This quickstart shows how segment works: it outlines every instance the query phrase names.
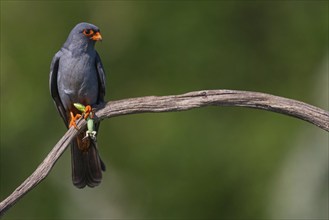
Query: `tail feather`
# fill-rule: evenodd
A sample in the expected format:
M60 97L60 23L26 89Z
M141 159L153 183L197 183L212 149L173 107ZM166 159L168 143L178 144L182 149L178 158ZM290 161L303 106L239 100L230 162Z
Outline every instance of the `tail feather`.
M86 185L90 187L94 187L100 184L102 179L102 171L105 171L105 166L103 162L102 162L98 153L97 144L96 142L90 139L86 148L82 150L80 145L81 141L81 136L78 135L77 139L73 141L71 146L72 168L72 180L74 185L79 188L84 188Z

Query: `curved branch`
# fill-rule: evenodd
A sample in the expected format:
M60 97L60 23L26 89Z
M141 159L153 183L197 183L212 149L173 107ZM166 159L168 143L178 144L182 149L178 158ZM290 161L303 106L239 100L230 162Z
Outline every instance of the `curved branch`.
M207 106L240 106L261 109L291 116L307 121L319 127L324 130L329 131L329 112L305 103L298 101L263 93L232 90L205 90L192 92L180 95L164 96L151 96L127 99L115 101L111 101L102 106L97 107L96 116L96 120L103 120L107 118L124 115L131 114L151 112L165 112L182 111ZM73 139L86 125L85 120L79 120L77 124L79 128L79 131L73 128L69 129L54 147L44 160L38 167L13 193L0 203L0 216L3 214L28 192L41 182L49 173L51 169Z
M108 102L105 107L97 111L97 116L101 119L122 115L149 112L163 112L182 111L207 106L240 106L261 109L269 111L276 112L302 119L315 125L329 132L329 114L328 112L314 106L298 101L281 97L263 93L255 92L231 90L205 90L203 91L196 91L180 95L164 96L151 96L114 101Z

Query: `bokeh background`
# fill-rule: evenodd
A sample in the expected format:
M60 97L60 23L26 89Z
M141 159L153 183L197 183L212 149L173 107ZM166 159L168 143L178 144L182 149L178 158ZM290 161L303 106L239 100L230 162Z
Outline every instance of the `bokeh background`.
M318 1L141 1L1 1L1 166L0 197L1 201L30 175L64 133L65 127L55 108L48 89L49 66L53 55L59 50L72 28L81 21L91 22L100 27L104 40L95 46L102 58L107 75L107 100L116 100L125 98L152 95L170 95L205 89L232 89L264 92L303 101L328 110L328 1ZM190 218L199 219L216 218L267 219L288 218L303 219L328 218L328 133L308 123L275 113L252 109L231 107L208 107L177 113L142 114L112 118L103 122L99 133L98 140L101 155L107 166L102 184L96 188L76 189L71 182L70 151L66 151L56 164L49 176L36 188L29 193L8 212L3 219L121 219Z

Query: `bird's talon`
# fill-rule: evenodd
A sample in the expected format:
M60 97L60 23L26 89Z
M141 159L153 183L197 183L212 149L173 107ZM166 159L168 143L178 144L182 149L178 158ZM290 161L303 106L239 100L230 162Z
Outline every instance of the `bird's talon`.
M86 121L89 116L92 118L92 114L90 113L92 113L92 109L90 105L87 105L84 110L84 118Z
M71 119L69 124L69 128L73 126L77 129L78 129L77 125L76 124L76 119L77 121L80 117L81 119L81 114L77 114L74 116L73 112L70 112Z

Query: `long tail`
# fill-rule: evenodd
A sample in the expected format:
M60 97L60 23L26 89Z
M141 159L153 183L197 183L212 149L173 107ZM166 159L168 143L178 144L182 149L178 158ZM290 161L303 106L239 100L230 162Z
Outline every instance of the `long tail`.
M98 151L97 147L97 143L91 139L88 138L83 141L84 133L80 133L77 137L72 143L71 147L72 167L72 180L74 185L79 188L84 188L86 185L90 187L94 187L100 184L102 179L102 171L105 171L105 166L100 157Z

